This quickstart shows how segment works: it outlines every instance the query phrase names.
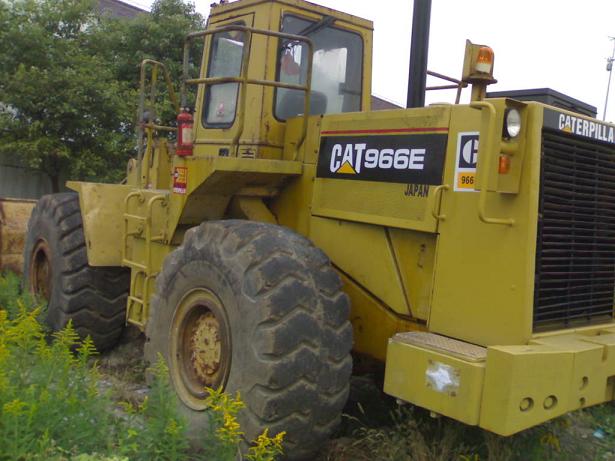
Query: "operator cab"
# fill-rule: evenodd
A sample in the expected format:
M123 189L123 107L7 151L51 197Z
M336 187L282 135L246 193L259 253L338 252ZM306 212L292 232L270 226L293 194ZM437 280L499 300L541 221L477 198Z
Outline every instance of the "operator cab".
M194 154L204 156L216 155L278 159L282 158L286 120L305 114L305 97L309 86L309 115L347 112L368 111L371 86L371 54L372 22L299 0L279 0L268 2L253 0L240 0L213 7L208 21L200 78L192 81L199 84L195 109L195 127Z

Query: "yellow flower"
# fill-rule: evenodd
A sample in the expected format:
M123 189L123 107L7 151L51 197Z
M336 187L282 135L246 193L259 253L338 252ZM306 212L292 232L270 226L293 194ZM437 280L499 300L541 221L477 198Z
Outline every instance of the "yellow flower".
M239 442L241 437L244 434L241 431L240 425L237 421L235 417L227 412L228 413L224 413L224 424L222 427L218 428L216 432L219 439L225 443L231 444L235 444Z
M178 435L180 431L179 425L175 419L171 419L167 424L165 428L165 433L169 434L170 435Z
M246 458L250 461L272 461L279 455L283 454L282 443L286 433L282 431L273 437L269 437L267 428L261 433L254 442L254 446L250 447L249 452Z
M17 399L15 399L3 405L3 412L10 415L18 416L24 413L24 409L28 406L26 403Z

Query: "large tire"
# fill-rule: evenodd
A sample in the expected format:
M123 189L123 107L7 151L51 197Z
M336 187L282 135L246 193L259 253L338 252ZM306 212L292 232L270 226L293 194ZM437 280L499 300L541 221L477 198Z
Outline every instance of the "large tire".
M47 301L46 323L54 331L64 328L70 320L81 338L90 336L98 350L109 349L117 343L125 324L125 312L131 274L126 268L90 267L88 261L78 194L72 193L61 193L43 196L36 205L28 223L24 253L24 270L25 288Z
M257 222L229 220L209 222L187 231L183 244L167 256L156 282L156 294L152 299L145 349L146 359L153 363L161 353L169 366L172 383L180 400L180 407L189 420L192 436L197 437L209 428L203 404L203 386L223 387L229 394L239 391L246 407L240 414L240 422L248 440L252 440L267 427L272 435L286 430L284 449L287 459L310 459L337 426L348 395L351 370L352 329L348 320L350 300L341 290L341 282L326 256L306 239L285 228Z

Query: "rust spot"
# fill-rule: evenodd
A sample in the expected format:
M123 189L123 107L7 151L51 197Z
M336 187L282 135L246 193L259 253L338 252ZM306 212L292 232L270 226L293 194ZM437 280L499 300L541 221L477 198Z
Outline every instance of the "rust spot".
M44 239L40 239L36 244L30 258L29 271L30 291L39 297L47 301L50 300L52 286L51 279L52 275L51 256L51 252L48 243Z
M190 342L191 361L197 378L206 383L212 380L219 370L222 351L222 344L220 338L220 325L213 312L207 311L200 316L195 322L193 331L193 335L189 338Z

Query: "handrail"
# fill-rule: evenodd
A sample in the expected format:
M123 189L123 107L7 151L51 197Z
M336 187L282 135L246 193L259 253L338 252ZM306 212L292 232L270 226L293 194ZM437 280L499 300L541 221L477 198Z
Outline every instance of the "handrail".
M449 185L443 184L437 186L434 191L434 199L431 212L434 219L439 220L446 220L446 215L441 213L441 199L444 192L450 189Z
M443 85L427 87L426 91L434 90L457 89L455 104L459 104L461 95L461 90L469 85L467 83L449 76L435 72L427 70L426 74L446 81L454 83L454 85Z
M496 129L496 110L492 103L481 101L471 102L470 106L479 110L483 113L487 113L487 119L486 123L481 122L481 126L478 158L481 163L481 179L479 195L478 213L481 221L487 224L514 225L515 221L511 218L496 218L488 217L486 211L486 203L488 191L488 184L491 165L491 159L495 152L497 152L499 146L493 146L492 136ZM487 126L486 130L482 130L485 124Z
M180 100L183 106L186 102L186 84L204 85L203 92L209 86L221 83L238 83L240 88L239 102L237 108L237 113L241 114L237 123L236 131L232 139L230 149L238 155L239 143L244 130L246 114L245 110L247 95L247 85L256 85L298 90L305 92L302 134L296 145L293 160L297 158L300 149L304 142L307 135L308 118L310 114L310 98L312 75L312 66L314 46L312 40L304 36L260 29L239 25L228 25L220 28L192 33L187 36L184 45L183 75ZM306 81L306 85L299 85L289 84L272 80L264 80L248 78L248 64L250 59L252 39L253 34L262 35L306 43L308 47L308 57ZM239 31L246 34L240 75L236 77L217 77L189 79L189 70L190 46L193 39L207 36L228 31Z
M161 62L149 59L141 61L140 69L139 104L137 114L137 170L138 184L141 185L142 165L142 161L144 153L144 131L147 130L148 134L148 145L151 140L151 135L154 130L167 131L176 131L176 128L167 126L158 125L153 122L156 114L152 114L152 120L145 123L144 118L146 94L146 73L148 65L152 66L150 95L148 107L153 111L155 102L159 67L163 72L163 76L169 93L169 97L174 108L178 113L180 109L176 94L173 86L170 74L166 66Z

